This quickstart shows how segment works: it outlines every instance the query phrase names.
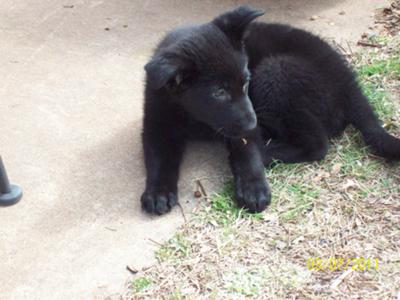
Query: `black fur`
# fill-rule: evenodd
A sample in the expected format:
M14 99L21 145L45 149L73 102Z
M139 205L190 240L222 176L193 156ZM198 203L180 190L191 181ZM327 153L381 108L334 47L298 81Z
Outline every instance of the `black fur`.
M275 160L291 163L321 160L327 154L329 138L341 133L348 124L352 124L362 132L366 142L377 154L390 159L400 159L400 141L387 133L380 125L367 100L361 92L354 75L343 58L326 43L312 34L289 26L274 24L250 23L263 13L247 6L243 6L217 17L212 22L202 25L182 28L170 32L158 46L152 59L145 67L147 75L145 94L143 142L147 175L146 188L141 199L143 208L150 213L164 214L177 203L177 185L180 163L186 142L192 138L213 138L219 135L228 148L231 168L234 176L235 191L238 204L252 212L263 211L272 199L264 173L264 166Z

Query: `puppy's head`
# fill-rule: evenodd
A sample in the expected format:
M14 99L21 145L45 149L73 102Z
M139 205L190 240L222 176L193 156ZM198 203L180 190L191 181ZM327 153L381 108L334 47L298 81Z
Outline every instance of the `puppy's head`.
M243 48L242 41L246 28L251 21L264 13L246 6L242 6L217 17L211 22L197 27L188 33L184 33L182 38L160 50L145 67L147 74L147 84L151 89L160 90L164 93L168 93L172 99L182 105L187 112L196 119L207 124L215 130L222 133L228 137L241 137L256 127L256 116L248 96L248 88L250 76L247 66L247 57Z

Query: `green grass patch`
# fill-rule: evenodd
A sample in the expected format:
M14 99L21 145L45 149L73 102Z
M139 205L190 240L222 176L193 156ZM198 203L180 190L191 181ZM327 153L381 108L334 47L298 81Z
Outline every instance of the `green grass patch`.
M211 200L211 214L208 216L210 217L219 224L226 225L230 224L239 218L243 217L250 218L257 220L262 220L263 216L261 213L253 214L248 213L247 210L238 207L234 199L233 183L230 182L226 184L221 192L214 195Z
M388 95L386 91L377 84L372 82L363 82L362 85L362 89L365 96L366 96L380 119L385 120L391 117L395 113L395 108L393 104L387 101Z
M261 288L265 281L263 274L257 270L249 271L244 269L242 270L238 268L232 272L229 276L225 276L225 282L226 280L225 289L233 294L239 294L243 296L250 297L259 296L262 289Z
M395 113L396 109L395 105L388 100L389 96L384 87L384 82L388 80L400 80L400 50L388 57L384 58L379 57L371 53L366 60L364 56L359 56L356 60L356 70L360 84L364 93L367 97L380 118L385 119L392 117Z
M140 277L133 280L133 281L131 285L132 290L137 293L144 291L147 288L152 284L152 280L148 278L144 277Z
M331 155L330 159L336 163L340 163L342 165L341 170L341 175L346 176L351 176L357 179L365 180L382 167L383 159L371 159L369 156L369 149L363 142L359 133L352 129L348 129L341 139L335 140L331 148Z
M161 262L169 260L173 260L177 262L186 257L190 254L190 245L189 243L183 234L177 234L169 240L161 247L157 250L156 254L156 258Z
M385 59L372 59L370 64L363 64L358 66L357 69L358 76L363 79L368 79L375 78L378 76L384 76L388 79L398 79L400 76L400 56L395 55L395 56Z
M289 194L289 199L292 199L291 204L288 208L287 211L281 214L281 218L285 221L289 221L294 220L303 215L303 213L312 209L315 198L316 200L320 194L320 190L318 187L306 184L297 183L295 184L291 184L287 186L288 196Z

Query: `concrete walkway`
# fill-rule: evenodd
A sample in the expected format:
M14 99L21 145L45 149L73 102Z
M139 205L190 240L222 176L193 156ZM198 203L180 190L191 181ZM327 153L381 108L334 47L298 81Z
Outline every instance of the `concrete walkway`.
M0 299L101 299L121 291L128 276L125 266L130 265L139 268L154 262L153 251L156 246L148 238L161 242L168 238L183 221L182 214L178 208L166 216L153 218L141 213L139 202L144 182L140 137L143 83L143 67L155 44L167 29L188 23L207 21L219 12L232 8L242 1L130 0L105 1L97 0L1 0L0 5L0 152L6 164L11 180L21 185L25 194L22 202L13 207L0 208ZM262 0L253 2L254 6L267 10L264 21L282 21L309 28L328 37L355 41L372 23L373 10L388 3L383 0L335 0L317 1ZM214 190L229 173L224 152L220 147L203 144L191 145L186 157L182 172L180 199L185 211L189 213L196 203L193 197L194 179L203 177L203 183L209 191ZM314 21L309 20L314 14L323 17Z

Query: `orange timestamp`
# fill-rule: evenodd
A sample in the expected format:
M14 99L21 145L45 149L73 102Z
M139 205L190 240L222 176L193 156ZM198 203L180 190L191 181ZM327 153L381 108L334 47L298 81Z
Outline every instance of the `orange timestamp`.
M345 271L351 269L355 271L363 271L378 270L379 266L379 260L376 258L366 258L362 257L354 258L348 258L336 257L324 258L317 257L313 258L309 258L307 261L307 267L309 270L322 271Z

